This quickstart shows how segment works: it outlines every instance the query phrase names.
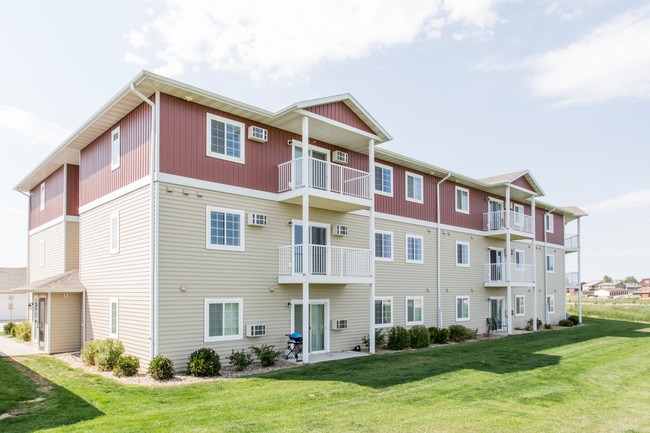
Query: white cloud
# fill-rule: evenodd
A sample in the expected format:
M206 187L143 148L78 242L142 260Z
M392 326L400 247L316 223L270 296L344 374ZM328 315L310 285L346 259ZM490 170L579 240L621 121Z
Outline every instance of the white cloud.
M125 62L143 66L144 65L148 64L148 60L130 51L125 54L124 59Z
M585 206L585 209L589 212L596 210L608 210L617 211L626 210L632 208L636 208L650 206L650 189L647 189L626 193L616 197Z
M5 106L0 109L0 134L11 136L32 145L47 145L51 146L60 143L66 136L68 132L58 125L48 120L39 117L26 111L14 106Z
M560 1L551 1L546 8L544 13L547 15L557 16L565 20L576 18L582 16L585 10L602 2L602 0L564 0Z
M323 62L362 58L374 51L423 39L440 38L444 27L454 27L456 39L476 38L484 40L492 36L494 27L501 21L495 10L497 4L507 0L414 0L407 2L397 2L393 0L346 0L312 1L292 0L231 2L204 0L167 0L164 11L154 14L147 25L126 35L132 46L132 59L144 59L144 55L134 52L149 47L161 64L155 71L168 75L179 75L189 66L206 65L215 70L227 70L244 72L257 79L264 77L287 79L304 76L308 70Z

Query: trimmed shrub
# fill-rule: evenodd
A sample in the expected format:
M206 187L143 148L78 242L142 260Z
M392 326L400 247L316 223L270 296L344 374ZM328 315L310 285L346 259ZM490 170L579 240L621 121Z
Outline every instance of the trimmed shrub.
M467 328L468 339L477 339L478 337L478 328L473 329Z
M31 323L27 321L23 321L15 325L13 329L13 336L20 339L24 341L31 341Z
M97 352L95 356L95 363L100 371L108 371L113 370L119 358L124 352L124 347L120 340L110 339L102 340L98 343Z
M263 367L269 367L275 365L277 359L280 355L282 351L275 351L273 345L262 345L261 347L257 347L251 346L251 349L260 361Z
M406 328L399 326L390 329L387 334L387 343L386 348L390 350L402 350L411 346L411 341L409 332Z
M409 329L410 339L410 346L413 348L422 348L430 346L430 334L428 329L423 325L416 325Z
M384 347L386 343L386 336L384 333L382 328L376 328L375 331L375 347L378 348ZM369 348L370 344L368 335L362 337L362 344L367 348Z
M3 333L9 336L14 337L14 330L16 326L17 325L13 322L7 322L3 327Z
M552 329L552 325L549 323L547 323L543 325L544 329Z
M173 362L168 358L158 355L151 362L148 368L147 373L153 378L160 381L169 379L173 378L174 374Z
M574 324L572 325L578 325L579 323L579 317L575 315L571 315L566 319L569 320Z
M465 326L459 325L450 325L448 329L449 329L450 340L456 342L463 342L469 338L468 330Z
M232 353L228 358L231 364L236 367L236 371L242 371L253 363L252 355L250 353L246 353L244 349L236 352L232 349Z
M531 318L526 322L526 326L524 329L528 331L532 331L533 329L533 319ZM542 327L542 321L539 319L537 319L537 329L541 329Z
M127 377L135 375L138 371L140 365L137 357L129 355L120 356L117 361L114 368L114 374L119 377Z
M449 341L449 333L448 329L444 328L431 327L428 328L430 335L430 340L432 344L447 344Z
M101 341L99 340L93 340L86 342L83 346L81 350L81 358L83 363L87 365L91 366L95 365L95 360L98 352L98 348Z
M188 372L191 376L202 377L218 376L221 368L220 357L212 348L202 348L190 354L188 366Z
M566 327L570 327L574 326L574 322L568 319L562 319L564 320L560 320L558 324L561 326Z

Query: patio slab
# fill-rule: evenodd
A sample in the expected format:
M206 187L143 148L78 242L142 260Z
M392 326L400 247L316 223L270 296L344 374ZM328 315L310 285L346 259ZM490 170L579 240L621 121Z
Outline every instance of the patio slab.
M15 339L7 336L0 336L0 356L16 356L29 355L40 354L45 353L36 349L29 344Z

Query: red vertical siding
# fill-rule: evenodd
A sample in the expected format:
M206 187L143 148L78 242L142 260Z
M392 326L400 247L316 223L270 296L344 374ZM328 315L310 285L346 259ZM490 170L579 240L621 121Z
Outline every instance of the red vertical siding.
M332 103L306 108L306 110L322 116L373 134L373 131L342 101Z
M144 177L149 174L150 160L151 110L149 105L143 103L136 108L81 151L79 199L79 205L82 206ZM121 152L119 169L111 170L111 133L118 125L120 129L120 138Z
M512 184L528 190L534 192L534 190L530 183L526 180L524 176L519 177L519 178L512 182Z
M79 216L79 166L69 164L67 167L67 210L66 214L73 216Z
M161 98L160 115L160 171L165 173L270 192L278 192L278 165L292 159L291 146L286 145L289 139L302 139L298 135L203 106L163 94ZM252 125L268 129L268 142L260 143L246 139L247 130L244 135L244 148L245 164L228 161L206 155L206 143L207 117L206 112L244 123L246 129ZM368 171L368 156L340 148L328 143L312 141L309 143L330 150L343 150L349 154L348 167Z
M494 195L462 185L447 181L441 185L441 223L469 229L479 230L483 230L483 213L488 212L488 205L487 200L488 196L495 198L501 198ZM455 210L456 185L469 190L469 215Z
M564 245L564 220L562 215L553 213L553 223L554 229L553 233L547 233L547 242L559 245ZM536 240L540 242L544 242L544 232L545 228L544 223L544 215L546 211L536 207L536 220L535 224Z
M30 191L30 204L29 227L30 230L57 218L63 215L63 199L64 177L64 167L62 166L45 179L45 207L43 211L40 210L40 206L41 194L40 190L42 182Z

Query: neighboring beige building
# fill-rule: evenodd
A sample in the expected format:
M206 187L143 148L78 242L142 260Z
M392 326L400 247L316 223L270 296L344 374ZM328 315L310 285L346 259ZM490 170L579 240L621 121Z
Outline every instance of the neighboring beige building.
M26 274L27 268L0 268L0 322L14 322L26 320L28 316L28 302L27 295L13 293L11 289L26 283Z

